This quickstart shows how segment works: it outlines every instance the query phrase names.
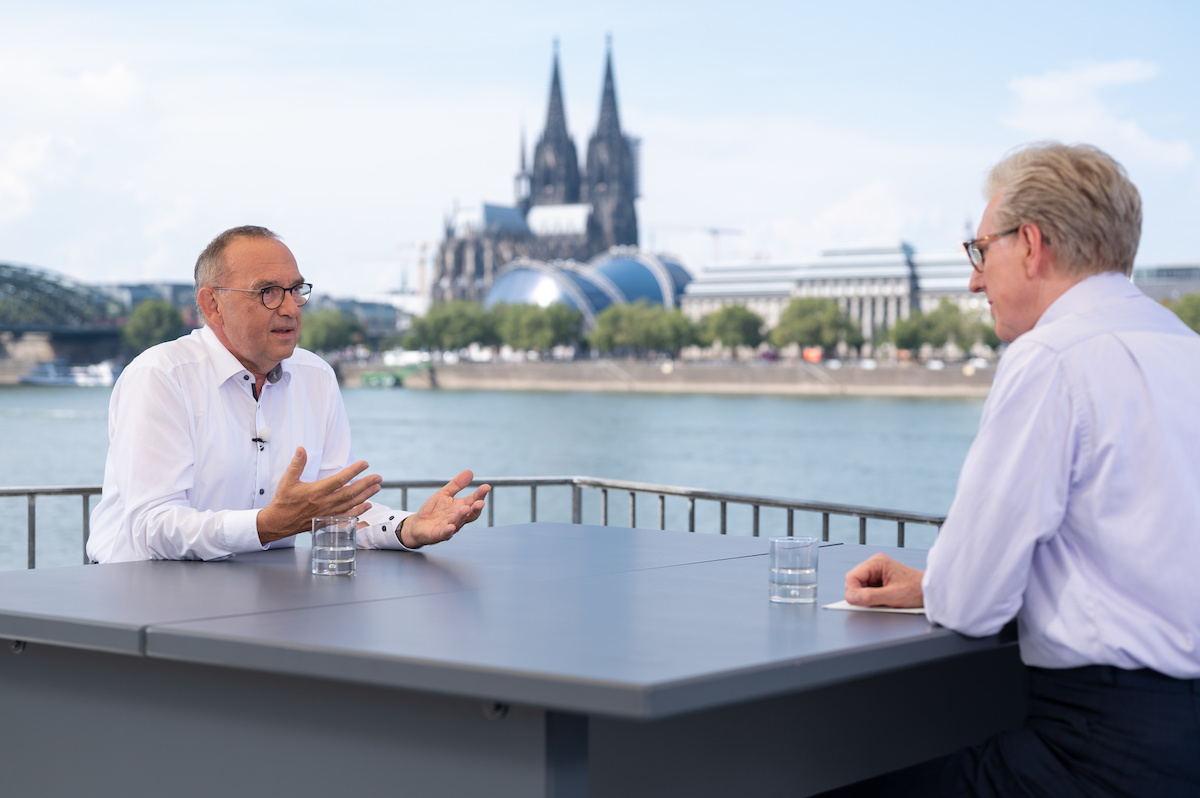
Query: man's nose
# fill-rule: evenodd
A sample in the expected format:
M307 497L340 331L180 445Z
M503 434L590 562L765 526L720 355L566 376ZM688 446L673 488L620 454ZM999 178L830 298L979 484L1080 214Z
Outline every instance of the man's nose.
M285 291L283 300L280 305L276 308L276 312L280 315L289 316L295 316L299 314L301 306L296 302L291 291Z
M982 273L972 267L971 275L968 286L969 291L977 293L985 291L985 285Z

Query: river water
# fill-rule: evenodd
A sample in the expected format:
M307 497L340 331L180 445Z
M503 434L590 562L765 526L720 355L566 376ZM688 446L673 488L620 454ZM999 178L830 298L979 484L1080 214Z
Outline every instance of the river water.
M977 428L983 400L684 395L598 393L406 391L364 388L343 390L358 456L386 479L447 479L467 467L481 477L582 475L941 514L949 508L959 468ZM0 387L0 486L100 485L107 446L107 389ZM39 498L37 566L72 565L81 561L81 499ZM25 499L0 499L0 569L24 568L26 529ZM529 521L529 489L498 490L494 500L496 524ZM539 493L539 520L570 520L568 490L544 488ZM750 534L750 509L729 507L729 534ZM686 500L668 499L667 528L687 528ZM784 511L762 510L761 535L786 531ZM637 526L657 526L657 507L652 497L639 497ZM628 524L628 498L610 494L609 522ZM719 509L698 504L697 523L701 531L715 531ZM599 523L599 493L584 493L584 523ZM921 527L909 527L909 545L928 545L933 536ZM850 522L834 528L834 538L856 536L857 524ZM797 515L797 532L811 531L820 518ZM880 525L880 544L894 539L895 525ZM382 499L398 507L398 493ZM427 492L413 491L413 505Z

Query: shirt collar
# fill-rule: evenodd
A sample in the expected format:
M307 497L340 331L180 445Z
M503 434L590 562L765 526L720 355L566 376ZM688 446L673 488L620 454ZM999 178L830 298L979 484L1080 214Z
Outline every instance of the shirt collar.
M1062 294L1050 305L1035 324L1035 328L1051 323L1061 318L1113 301L1137 296L1142 292L1122 273L1109 271L1091 275L1077 283Z
M231 378L247 374L248 371L217 337L210 327L206 325L200 331L201 339L208 350L219 383L223 383ZM267 384L275 384L286 377L285 384L290 383L291 377L291 371L287 358L266 375Z

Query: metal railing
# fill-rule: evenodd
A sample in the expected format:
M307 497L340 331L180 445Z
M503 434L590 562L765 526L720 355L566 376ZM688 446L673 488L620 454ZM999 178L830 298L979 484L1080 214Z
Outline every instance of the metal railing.
M728 531L728 509L730 505L750 507L752 513L751 534L757 538L760 533L760 512L762 508L786 509L788 537L795 533L795 513L821 514L821 540L829 541L831 517L844 517L858 519L858 543L867 544L867 521L896 523L896 546L903 547L906 542L906 524L933 526L936 534L945 520L944 516L832 503L807 501L584 476L559 476L555 477L507 477L477 480L474 485L488 483L494 489L486 505L487 526L494 526L497 494L523 488L529 489L529 522L538 521L539 488L570 488L571 523L582 523L584 490L598 491L600 495L600 524L610 526L610 492L627 497L629 527L637 527L638 495L653 497L657 503L657 529L666 529L666 497L686 498L688 532L697 532L696 508L699 502L719 504L719 524L715 533L725 535ZM36 568L36 499L40 496L76 495L82 498L82 541L85 548L90 532L90 498L101 494L100 486L66 486L62 487L0 488L0 497L27 497L27 569ZM438 480L384 480L381 489L400 492L400 509L407 512L410 489L438 489L446 483ZM89 562L84 552L83 563Z

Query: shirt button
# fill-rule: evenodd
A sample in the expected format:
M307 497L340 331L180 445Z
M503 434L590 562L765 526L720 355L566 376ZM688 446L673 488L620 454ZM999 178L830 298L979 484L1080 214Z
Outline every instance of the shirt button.
M389 520L394 520L395 516L394 515L389 517Z
M248 381L250 379L249 375L243 375L243 379Z
M385 532L387 531L387 528L385 524L383 527L382 525L382 531Z
M263 490L265 489L259 489L258 493L260 494L258 495L263 495L265 491Z

